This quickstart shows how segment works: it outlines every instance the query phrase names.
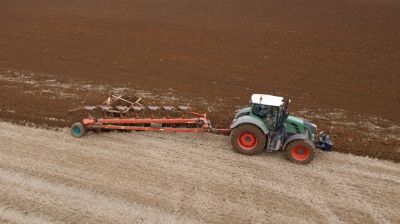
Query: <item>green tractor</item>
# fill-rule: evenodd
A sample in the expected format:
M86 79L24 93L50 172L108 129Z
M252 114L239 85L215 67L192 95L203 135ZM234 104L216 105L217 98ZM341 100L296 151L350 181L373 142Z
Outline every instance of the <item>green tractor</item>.
M233 147L237 152L248 155L254 155L262 152L266 150L270 152L280 150L286 151L287 158L291 161L300 164L306 164L312 161L314 157L314 151L316 147L327 151L332 150L333 144L329 136L321 132L317 137L317 126L304 119L289 115L287 108L290 100L277 96L261 94L253 94L251 98L251 106L238 111L230 127L231 131L231 143Z

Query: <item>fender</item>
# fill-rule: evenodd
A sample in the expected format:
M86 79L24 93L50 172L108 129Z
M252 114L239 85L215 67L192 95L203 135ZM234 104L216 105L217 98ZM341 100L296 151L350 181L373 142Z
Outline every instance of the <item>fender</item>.
M251 107L247 107L245 108L244 108L240 110L235 114L234 118L236 118L236 119L242 116L249 115L251 110Z
M265 124L259 119L252 116L246 115L245 115L235 119L234 119L230 127L231 130L242 124L248 123L246 124L252 124L256 126L262 130L264 134L268 134L269 132L269 131Z
M293 134L295 135L291 135L289 138L288 137L285 141L284 145L282 149L285 150L286 150L287 145L291 142L295 141L296 140L306 140L308 139L307 135L303 134Z

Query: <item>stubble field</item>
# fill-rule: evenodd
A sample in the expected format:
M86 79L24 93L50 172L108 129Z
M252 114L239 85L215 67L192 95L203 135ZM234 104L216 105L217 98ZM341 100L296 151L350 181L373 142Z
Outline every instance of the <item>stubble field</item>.
M314 161L306 166L295 165L285 159L283 153L265 154L258 156L245 156L231 151L228 137L208 134L200 135L134 132L130 133L91 133L80 140L71 137L66 129L58 131L24 127L7 123L0 123L0 209L0 222L11 223L294 223L400 223L398 210L400 201L400 164L391 162L348 155L335 152L327 153L318 152Z

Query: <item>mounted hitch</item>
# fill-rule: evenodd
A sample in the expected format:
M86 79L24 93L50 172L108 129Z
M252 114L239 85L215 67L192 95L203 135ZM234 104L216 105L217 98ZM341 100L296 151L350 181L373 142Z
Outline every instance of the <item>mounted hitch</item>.
M331 151L333 150L333 146L334 144L332 140L331 139L330 135L323 132L320 132L318 137L318 141L315 142L315 146L320 149L324 151Z

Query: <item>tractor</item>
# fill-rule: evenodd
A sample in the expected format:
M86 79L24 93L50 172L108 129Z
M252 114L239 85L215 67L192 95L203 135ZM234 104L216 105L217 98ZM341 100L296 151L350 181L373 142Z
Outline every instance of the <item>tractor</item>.
M251 105L238 111L233 120L230 127L230 136L233 149L242 154L251 155L259 154L265 150L269 152L281 150L285 151L288 159L293 162L299 164L306 164L312 161L314 157L314 151L316 147L327 151L332 150L333 143L328 135L322 132L317 137L317 126L304 119L290 115L287 108L291 100L282 97L263 94L253 94L250 101Z

